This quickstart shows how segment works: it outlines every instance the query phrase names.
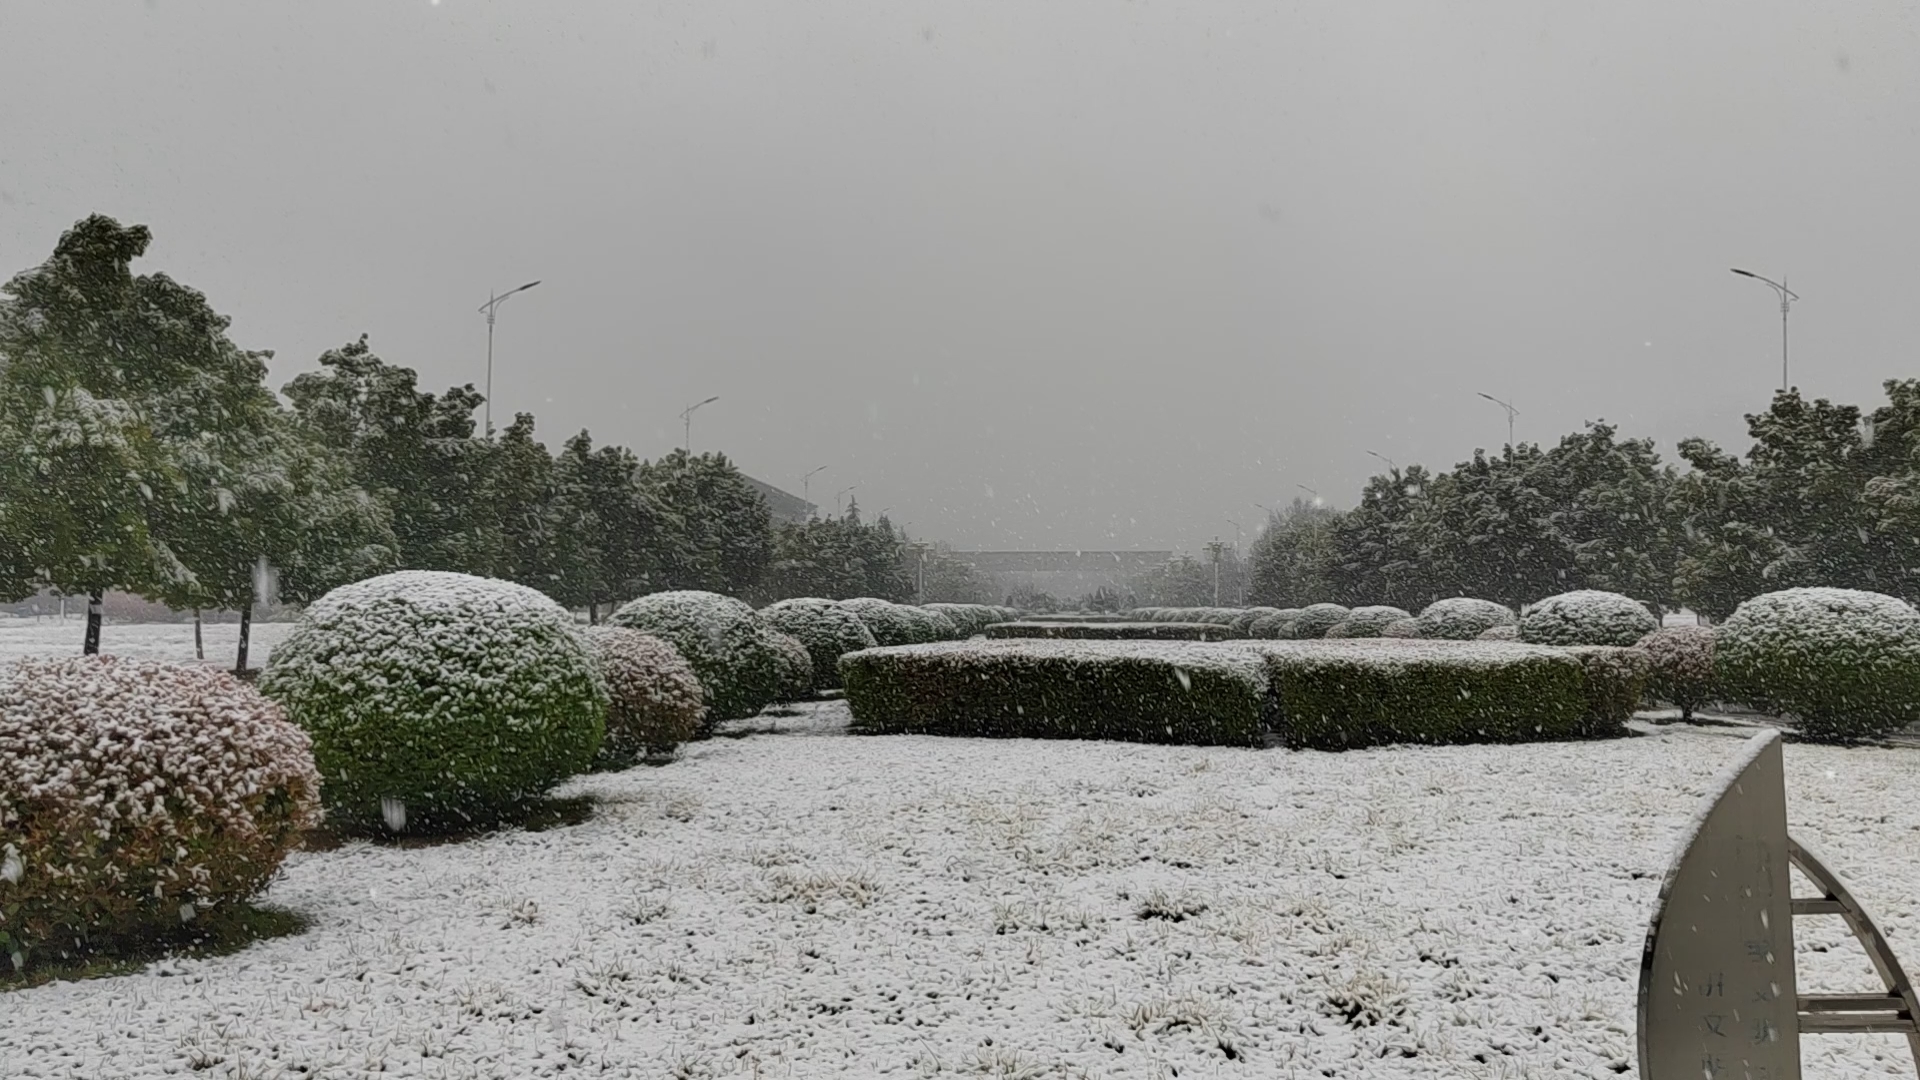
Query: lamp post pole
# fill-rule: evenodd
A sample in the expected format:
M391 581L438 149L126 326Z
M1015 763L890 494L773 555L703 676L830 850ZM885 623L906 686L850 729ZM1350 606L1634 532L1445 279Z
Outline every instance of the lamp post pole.
M1509 425L1509 437L1507 446L1511 449L1514 443L1514 422L1519 410L1510 403L1480 391L1477 395L1496 404L1506 411Z
M1782 380L1781 389L1784 393L1789 387L1788 376L1788 341L1787 322L1791 302L1800 298L1788 288L1784 281L1776 282L1757 274L1738 268L1730 268L1733 273L1760 281L1776 291L1779 298L1782 328Z
M860 484L856 483L838 491L836 498L836 517L842 513L842 498L857 488Z
M807 503L809 517L811 521L813 514L813 507L810 501L810 480L812 476L828 467L823 465L807 472L803 476L803 502Z
M488 339L485 400L484 413L484 429L487 437L491 437L493 430L490 417L493 394L491 386L493 367L493 340L497 309L508 297L532 288L540 284L540 280L535 280L504 293L496 295L490 294L490 300L477 310L486 316L488 331Z
M691 445L690 440L692 416L699 408L717 401L719 397L715 395L690 406L680 415L685 424L685 436L683 448L690 459L691 453Z

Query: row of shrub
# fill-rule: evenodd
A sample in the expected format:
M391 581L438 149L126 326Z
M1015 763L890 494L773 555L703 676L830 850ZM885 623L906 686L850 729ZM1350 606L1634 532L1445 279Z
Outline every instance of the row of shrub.
M1260 745L1271 732L1288 746L1339 749L1394 742L1435 743L1490 742L1595 737L1620 733L1645 687L1649 666L1638 651L1605 645L1563 649L1517 644L1368 640L1210 645L1118 640L1061 641L1030 638L877 650L851 654L841 662L855 722L873 732L1044 738L1089 738L1203 744Z
M1034 638L1068 640L1158 640L1215 641L1227 639L1232 634L1227 627L1217 623L1161 622L1137 622L1117 620L1087 621L1017 621L994 624L986 628L988 638Z
M1875 737L1920 719L1920 612L1900 598L1854 590L1800 588L1765 594L1747 601L1722 625L1661 627L1650 607L1620 594L1586 589L1546 598L1521 613L1491 601L1463 597L1437 601L1415 615L1393 607L1347 608L1327 603L1300 609L1249 608L1238 611L1225 624L1234 637L1287 640L1380 638L1507 641L1574 648L1635 647L1647 666L1648 694L1681 708L1683 717L1712 701L1735 702L1792 718L1803 737L1839 740ZM1220 609L1143 609L1133 615L1165 623L1178 618L1217 623ZM1095 628L1080 636L1114 636Z
M191 921L209 908L246 899L265 885L303 833L325 819L340 831L459 828L507 818L558 782L601 761L665 753L722 720L753 715L775 700L807 696L836 675L841 651L957 637L1014 614L1002 609L953 604L940 611L874 601L795 601L760 612L726 596L684 592L645 596L618 609L607 625L583 628L548 597L520 585L458 574L414 571L386 575L338 588L310 606L270 659L256 687L215 669L102 656L26 661L0 669L0 956L18 967Z

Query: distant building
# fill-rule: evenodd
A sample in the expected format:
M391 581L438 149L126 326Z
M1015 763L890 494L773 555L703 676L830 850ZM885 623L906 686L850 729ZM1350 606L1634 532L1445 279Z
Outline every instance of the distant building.
M750 476L746 476L744 480L766 499L774 522L803 523L812 518L817 506L812 503Z

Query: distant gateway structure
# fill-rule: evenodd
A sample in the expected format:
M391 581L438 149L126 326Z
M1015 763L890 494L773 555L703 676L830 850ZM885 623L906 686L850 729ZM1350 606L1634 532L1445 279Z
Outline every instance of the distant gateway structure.
M1124 588L1129 579L1168 563L1175 554L1170 550L1059 550L955 551L948 553L951 559L969 566L983 576L997 579L1009 589L1027 587L1064 599L1076 599L1103 587Z

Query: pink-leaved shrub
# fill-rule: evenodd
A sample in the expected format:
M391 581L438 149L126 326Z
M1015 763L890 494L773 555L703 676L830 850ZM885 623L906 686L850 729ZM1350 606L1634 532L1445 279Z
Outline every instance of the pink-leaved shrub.
M77 955L135 933L182 925L213 906L243 901L263 890L304 831L320 823L319 781L308 736L260 693L224 671L109 656L28 659L0 668L0 952L18 969L34 958Z
M660 638L623 627L599 626L589 628L586 634L600 662L611 698L601 754L666 756L698 733L707 713L703 689L691 666L675 647Z

